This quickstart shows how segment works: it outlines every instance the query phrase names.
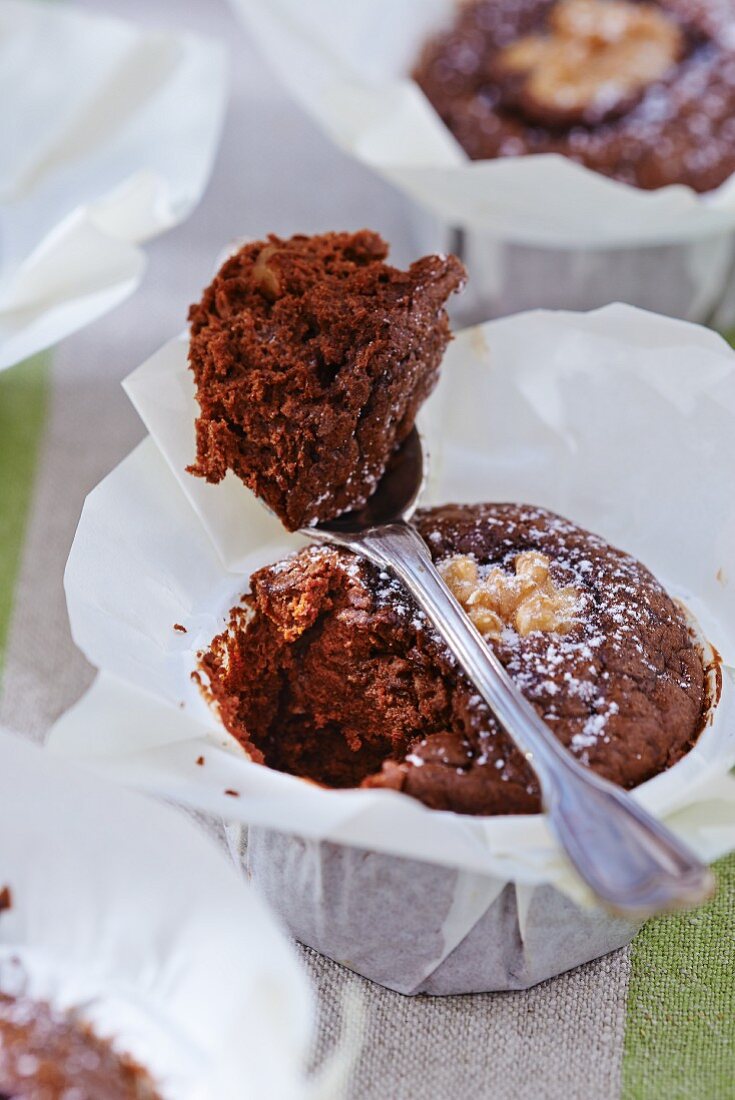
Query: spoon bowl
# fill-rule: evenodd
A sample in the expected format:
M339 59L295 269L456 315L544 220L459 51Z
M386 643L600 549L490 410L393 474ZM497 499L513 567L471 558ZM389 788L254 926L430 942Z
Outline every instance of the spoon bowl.
M415 426L399 449L392 456L375 490L364 505L333 520L320 523L314 528L304 529L302 533L318 537L323 533L343 534L347 535L400 520L408 521L413 514L426 481L426 468L421 437Z

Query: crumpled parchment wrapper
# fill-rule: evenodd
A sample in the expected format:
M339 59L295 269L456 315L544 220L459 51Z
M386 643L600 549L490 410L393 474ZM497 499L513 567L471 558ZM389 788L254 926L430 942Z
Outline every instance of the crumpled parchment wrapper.
M128 297L140 282L146 263L143 243L185 219L197 203L209 177L224 111L227 64L222 46L187 33L145 30L108 16L90 16L64 4L49 4L42 0L4 0L0 6L0 100L6 107L0 118L0 246L0 369L6 368L83 327Z
M443 995L524 989L629 943L640 925L610 915L595 907L581 907L549 884L532 887L460 870L253 827L249 828L243 856L248 872L294 937L353 970L399 993Z
M313 0L306 6L299 0L231 0L277 73L292 94L340 147L381 174L448 224L492 233L497 239L558 247L615 247L693 241L735 229L735 178L731 178L715 191L700 196L687 186L675 185L648 192L614 181L558 155L523 156L473 162L469 159L408 74L426 39L452 22L456 0Z
M313 1006L304 974L284 937L262 903L208 838L185 816L81 771L8 733L0 731L0 887L11 891L11 908L0 913L0 991L47 1001L60 1011L74 1010L100 1034L149 1070L165 1100L244 1100L270 1096L293 1100L314 1096L304 1074L313 1022Z
M87 499L68 564L65 585L74 639L102 672L88 694L58 722L51 736L51 749L82 760L119 780L239 822L306 840L311 868L328 867L335 893L320 894L314 882L298 895L293 842L259 839L252 864L286 921L305 938L319 927L318 947L349 965L366 967L358 915L371 905L382 914L379 934L388 957L374 960L376 980L388 981L393 967L404 990L458 991L474 970L496 989L532 981L619 945L633 930L599 916L575 918L576 942L569 944L566 897L581 905L591 900L547 829L544 816L472 817L430 810L404 794L382 790L329 790L251 763L219 724L190 679L198 651L220 630L251 571L299 545L232 475L214 487L183 472L194 453L194 394L183 337L172 341L127 380L127 388L151 434ZM638 556L686 603L723 659L723 692L713 720L685 760L638 788L634 796L709 860L735 847L735 783L726 775L735 758L735 509L730 483L735 461L735 357L723 340L707 330L620 305L589 314L533 312L465 330L449 346L439 387L422 414L430 471L424 502L516 500L553 508ZM350 854L340 847L411 861L400 888L383 889L380 876L348 878ZM403 971L400 929L410 897L432 947ZM460 949L463 974L438 971ZM482 969L491 944L499 969ZM433 885L411 892L428 875ZM385 863L385 882L397 878ZM545 921L556 936L540 934Z

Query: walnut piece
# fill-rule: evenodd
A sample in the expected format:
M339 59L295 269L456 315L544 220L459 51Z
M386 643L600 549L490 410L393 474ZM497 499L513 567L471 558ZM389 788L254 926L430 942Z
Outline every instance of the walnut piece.
M276 245L271 244L265 246L259 253L253 267L252 274L258 288L267 299L274 301L279 295L281 290L279 277L275 270L269 266L269 261L279 250Z
M543 554L533 551L525 551L516 556L514 563L515 574L511 574L498 567L493 567L482 575L476 562L472 557L460 555L446 559L438 565L440 574L482 635L492 640L499 640L505 627L511 627L524 636L534 631L567 633L575 623L582 604L582 593L574 586L556 587L550 575L550 559Z
M650 4L618 0L559 0L549 15L549 34L523 37L500 52L498 62L500 74L523 77L518 104L532 120L553 124L567 124L577 121L602 121L632 107L650 84L665 77L684 52L684 36L680 27L660 9Z

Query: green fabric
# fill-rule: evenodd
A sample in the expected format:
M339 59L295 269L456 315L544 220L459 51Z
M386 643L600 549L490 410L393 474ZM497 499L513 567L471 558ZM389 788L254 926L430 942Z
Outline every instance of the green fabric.
M717 864L718 890L713 902L696 912L662 918L649 922L634 940L628 999L628 1016L623 1058L623 1100L724 1100L735 1097L735 852Z
M14 599L14 591L21 560L26 524L31 501L40 443L46 416L49 375L50 353L43 353L0 374L0 671L1 675Z
M717 864L718 890L713 902L696 912L661 918L648 923L633 941L622 1069L622 1100L735 1100L735 852ZM722 333L735 347L735 329Z
M735 1096L735 852L717 864L718 888L715 900L697 912L651 921L633 942L622 1075L622 1100L733 1100ZM722 334L735 348L735 328Z

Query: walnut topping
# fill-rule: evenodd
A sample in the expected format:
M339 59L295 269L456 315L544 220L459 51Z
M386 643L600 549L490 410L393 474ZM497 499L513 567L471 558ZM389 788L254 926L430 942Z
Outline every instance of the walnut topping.
M532 119L547 123L570 123L574 121L601 121L632 107L649 84L663 78L684 53L684 36L679 26L661 10L647 3L634 3L629 0L559 0L549 15L550 34L524 37L502 50L498 58L501 73L523 77L519 105Z
M543 554L533 551L524 551L514 559L515 575L496 566L482 574L474 558L458 555L439 563L438 568L444 580L483 636L495 640L499 639L505 626L513 628L522 636L535 631L566 633L571 629L581 608L582 594L576 587L556 587L550 575L550 559Z
M281 289L279 277L273 267L269 266L269 261L279 250L276 245L271 244L265 246L259 253L252 269L252 275L258 288L265 297L272 301L279 296Z

